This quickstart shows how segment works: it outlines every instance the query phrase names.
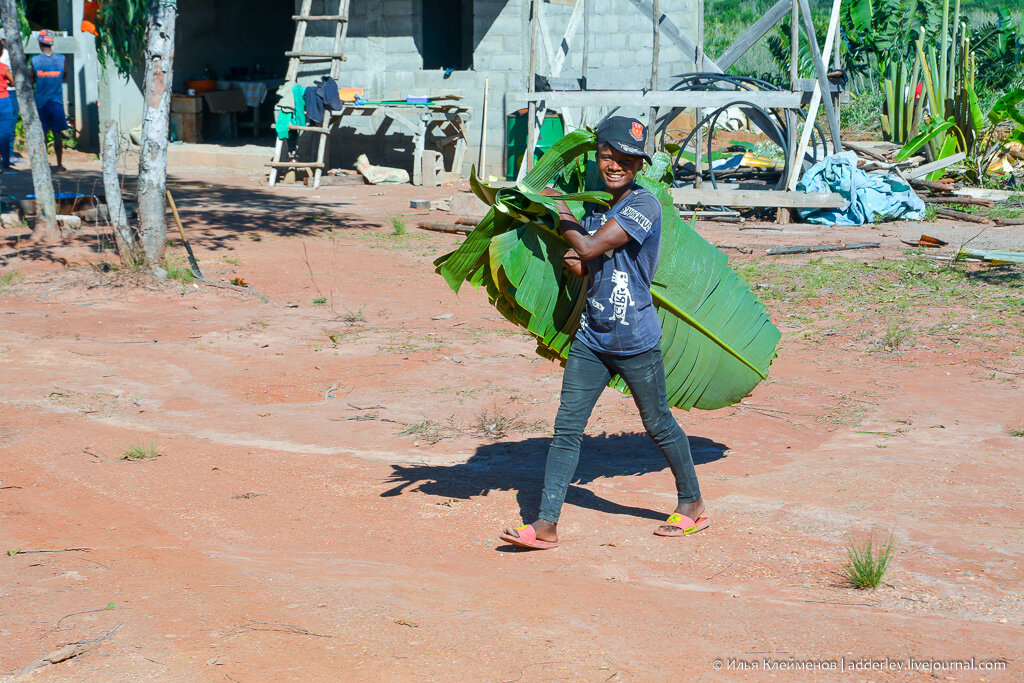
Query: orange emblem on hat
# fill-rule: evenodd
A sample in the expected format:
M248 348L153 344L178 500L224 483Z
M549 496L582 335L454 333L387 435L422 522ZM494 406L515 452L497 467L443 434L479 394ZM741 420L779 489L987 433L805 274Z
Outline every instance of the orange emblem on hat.
M642 124L639 122L633 122L631 129L631 134L638 142L642 139L644 131Z

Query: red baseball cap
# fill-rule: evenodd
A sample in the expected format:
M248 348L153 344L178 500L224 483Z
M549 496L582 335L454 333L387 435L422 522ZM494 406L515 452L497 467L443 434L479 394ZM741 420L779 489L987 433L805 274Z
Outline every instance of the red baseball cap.
M55 34L50 29L44 29L39 31L37 38L39 44L44 45L53 45L55 41Z

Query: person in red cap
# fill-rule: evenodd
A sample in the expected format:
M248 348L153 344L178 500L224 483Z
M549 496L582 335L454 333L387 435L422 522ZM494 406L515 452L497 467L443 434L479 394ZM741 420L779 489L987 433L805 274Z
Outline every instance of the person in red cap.
M709 526L687 438L672 414L668 402L661 346L661 326L650 290L659 257L662 207L653 193L633 182L649 157L644 150L648 130L639 120L623 117L609 117L596 128L596 162L598 174L612 197L608 209L587 203L583 220L577 220L564 201L558 201L559 231L573 249L566 255L565 268L587 280L587 302L565 366L553 438L548 452L539 517L534 523L506 529L499 538L513 544L534 549L547 549L557 546L557 521L578 462L583 432L598 398L615 375L625 380L647 431L665 456L676 481L677 506L667 520L653 531L658 536L685 536ZM546 187L542 194L558 197L555 191Z
M44 132L52 132L54 149L57 165L55 171L61 173L66 171L62 164L63 145L62 140L63 133L67 128L67 119L63 103L63 84L66 76L64 55L54 53L53 48L55 37L53 31L45 29L38 32L37 39L42 53L32 57L31 64L32 77L35 83L35 100Z

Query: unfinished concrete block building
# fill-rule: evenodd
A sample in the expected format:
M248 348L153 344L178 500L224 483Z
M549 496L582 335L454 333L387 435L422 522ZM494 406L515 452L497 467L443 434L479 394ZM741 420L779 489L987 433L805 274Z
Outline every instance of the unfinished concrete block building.
M461 172L480 159L479 147L486 124L485 162L488 174L503 175L506 168L506 116L527 106L521 96L530 89L529 70L555 77L548 80L556 88L579 89L584 78L587 90L650 89L653 39L652 0L586 0L590 7L576 6L584 0L549 0L538 2L542 19L531 56L530 0L350 0L348 30L339 85L363 88L366 100L402 100L411 96L459 95L472 112L467 128L469 147ZM283 76L296 25L291 16L299 12L301 1L260 0L179 0L174 87L183 92L186 82L214 72L218 80L237 70L260 68L268 75L269 95L264 106L260 145L274 144L270 127L277 82L270 76ZM366 153L373 163L410 167L411 138L402 130L384 125L379 117L345 117L330 142L330 165L350 167L357 154ZM101 117L118 118L126 131L141 123L141 101L137 78L121 82L108 70L103 77ZM662 84L669 82L672 75L694 70L694 54L685 54L677 41L661 40L659 64ZM692 40L696 23L695 0L659 0L660 9ZM329 50L334 38L333 26L310 24L306 42L307 50ZM566 117L567 128L595 124L605 110L555 112ZM329 65L303 64L298 81L305 86L329 71ZM311 15L336 12L337 0L314 0ZM647 109L629 109L630 101L621 102L628 113L646 117ZM485 80L488 85L486 116L484 110Z

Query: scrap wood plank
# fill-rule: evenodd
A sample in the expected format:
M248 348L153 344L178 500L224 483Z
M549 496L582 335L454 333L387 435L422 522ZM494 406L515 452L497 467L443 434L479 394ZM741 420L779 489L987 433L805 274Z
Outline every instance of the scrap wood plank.
M877 248L882 245L878 242L865 242L863 243L837 244L823 244L804 246L791 246L774 248L767 250L767 255L786 255L832 251L861 249L868 248Z
M984 217L968 213L940 207L935 209L937 215L948 218L974 223L986 225L991 225L992 221Z
M924 176L952 165L958 163L966 158L966 154L962 151L952 155L923 165L916 168L903 171L904 177L910 180Z
M959 255L1000 263L1015 263L1024 264L1024 252L1017 252L960 248Z
M717 66L723 70L727 70L741 58L744 54L776 25L790 11L792 4L791 0L780 0L774 6L767 10L761 18L747 29L717 60ZM707 57L704 64L708 64Z
M700 204L707 206L771 207L804 208L842 208L847 201L838 193L812 193L763 190L722 190L707 188L669 188L674 203L691 205Z

